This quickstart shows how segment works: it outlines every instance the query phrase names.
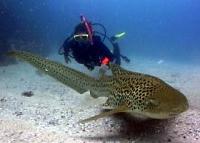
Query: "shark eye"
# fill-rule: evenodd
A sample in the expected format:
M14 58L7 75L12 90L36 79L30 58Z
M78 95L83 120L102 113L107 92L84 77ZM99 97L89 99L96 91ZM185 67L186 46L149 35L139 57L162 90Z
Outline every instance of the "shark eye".
M159 102L156 100L152 98L148 100L147 103L148 105L153 106L159 106Z

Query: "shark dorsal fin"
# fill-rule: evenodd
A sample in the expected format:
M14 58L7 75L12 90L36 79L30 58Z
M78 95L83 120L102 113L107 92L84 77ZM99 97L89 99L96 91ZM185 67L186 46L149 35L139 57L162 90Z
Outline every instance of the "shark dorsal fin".
M110 70L111 68L112 73L114 76L118 76L123 75L128 73L130 72L124 69L118 65L114 64L109 64Z

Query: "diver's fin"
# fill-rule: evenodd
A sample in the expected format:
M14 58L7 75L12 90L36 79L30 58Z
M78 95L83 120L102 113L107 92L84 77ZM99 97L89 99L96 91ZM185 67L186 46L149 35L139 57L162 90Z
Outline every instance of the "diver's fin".
M120 55L121 57L126 63L130 63L130 59L127 57L123 55Z
M95 116L82 120L77 123L85 123L90 121L97 120L97 119L112 115L116 113L123 112L125 112L127 109L128 108L124 106L120 106L110 111L104 112L101 113Z
M119 33L115 35L110 38L112 42L116 42L123 37L126 33L127 32L122 32L120 33Z
M114 36L117 38L121 38L127 33L125 32L120 32L122 33L118 33Z

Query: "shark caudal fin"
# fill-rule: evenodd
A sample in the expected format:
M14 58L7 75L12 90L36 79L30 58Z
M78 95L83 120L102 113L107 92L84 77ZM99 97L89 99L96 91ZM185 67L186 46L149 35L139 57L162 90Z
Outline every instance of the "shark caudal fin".
M54 78L68 86L72 88L81 94L89 90L89 86L90 82L94 81L94 79L85 74L68 67L65 66L57 62L52 61L41 57L31 53L22 51L11 51L7 53L8 56L15 57L18 59L24 60L25 61L29 63L38 69L49 75Z

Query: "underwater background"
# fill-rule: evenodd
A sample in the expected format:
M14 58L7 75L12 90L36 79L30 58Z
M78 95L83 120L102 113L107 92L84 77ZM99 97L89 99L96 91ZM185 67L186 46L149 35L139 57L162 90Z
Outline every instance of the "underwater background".
M58 2L54 0L44 0L40 1L28 0L1 0L0 5L0 27L1 31L0 35L1 39L9 40L8 39L32 40L47 44L49 49L56 51L62 43L66 37L70 35L74 27L80 20L80 14L84 15L93 22L97 22L102 24L106 27L108 35L110 36L123 31L127 33L123 40L120 43L122 51L128 56L135 56L148 57L158 59L169 60L184 63L198 64L200 61L200 47L199 49L200 41L200 12L199 14L200 4L198 0L167 0L169 1L159 0L152 1L146 0L141 1L137 0L132 1L126 0L100 0L61 0Z
M0 0L0 125L0 143L12 142L124 142L153 142L196 143L200 143L200 90L199 86L200 80L200 1L196 0L58 0ZM185 94L189 101L191 109L174 119L165 121L138 121L130 117L117 115L83 125L77 125L78 120L94 115L101 111L101 106L96 105L103 100L91 99L89 95L82 96L70 88L56 81L25 63L3 55L10 50L24 50L39 54L47 58L58 61L66 65L63 56L58 55L58 50L65 40L74 31L74 26L80 22L80 15L84 15L89 20L94 23L102 23L106 28L108 37L120 32L126 32L126 35L119 42L121 53L131 59L130 63L122 62L122 67L132 71L137 71L157 76L165 81ZM93 75L97 74L91 72L74 62L68 65L78 70ZM30 92L30 97L23 96L23 92ZM112 47L108 41L104 42L112 49Z

